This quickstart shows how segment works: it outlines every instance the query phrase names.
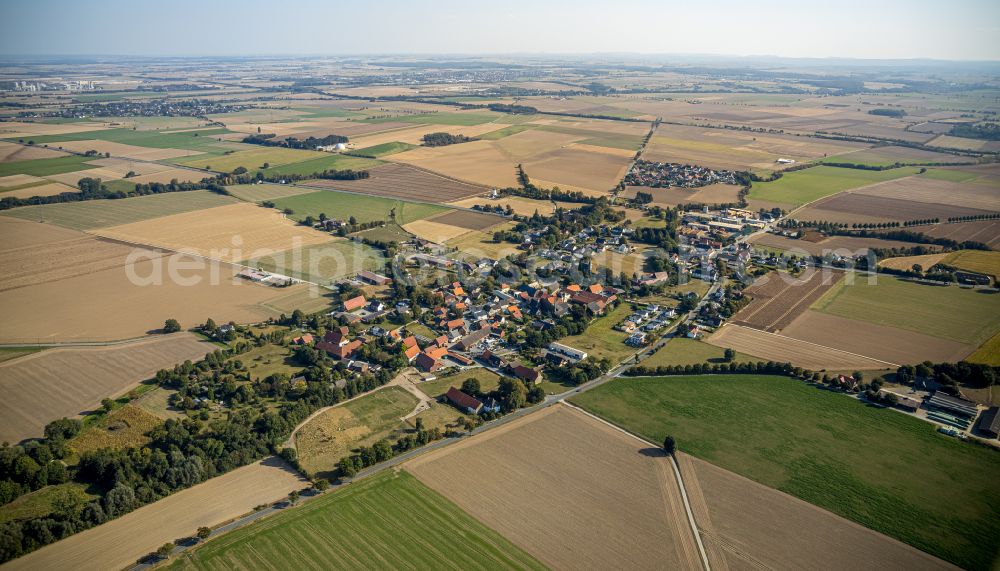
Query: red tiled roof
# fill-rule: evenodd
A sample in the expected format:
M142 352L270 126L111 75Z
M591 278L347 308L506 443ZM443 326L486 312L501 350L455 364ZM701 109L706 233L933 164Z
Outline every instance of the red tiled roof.
M365 306L367 302L365 296L361 295L344 301L344 307L345 311L353 311L361 308Z
M482 406L482 402L454 387L450 387L446 394L447 399L464 410L470 409L477 412Z

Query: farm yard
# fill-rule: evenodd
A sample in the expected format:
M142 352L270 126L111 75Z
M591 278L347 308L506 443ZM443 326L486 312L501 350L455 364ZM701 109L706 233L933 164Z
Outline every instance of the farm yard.
M938 435L932 425L891 410L865 406L855 400L784 377L744 375L714 375L708 376L621 378L570 399L576 404L654 442L661 442L666 434L674 435L682 452L813 504L965 568L988 569L995 556L993 539L999 531L996 506L980 500L1000 493L1000 481L991 476L1000 468L1000 457L992 450ZM704 492L714 528L721 498L709 498L714 480L708 479ZM922 568L918 554L900 552L899 548L885 544L885 548ZM754 535L774 524L761 521L760 525L740 526L738 533ZM760 495L737 491L747 502L775 497L775 493ZM776 533L796 534L799 528L789 525ZM737 522L761 512L747 510ZM806 519L806 530L818 529ZM694 467L699 476L707 470Z
M314 500L299 508L284 511L261 522L211 541L182 557L167 569L173 571L276 567L328 567L362 570L371 568L373 552L385 568L486 569L493 568L539 570L546 568L524 551L404 471L386 471ZM300 549L289 551L288 537L304 537ZM245 549L250 542L255 549Z
M276 457L269 458L237 469L171 495L104 524L69 537L20 558L6 565L11 571L44 568L71 568L83 571L101 571L124 568L135 564L138 559L154 551L166 541L191 536L199 526L213 526L250 512L259 505L284 499L290 491L306 488L309 483Z
M667 567L693 569L700 565L697 549L668 459L657 451L650 451L643 443L567 406L556 405L446 448L430 452L404 464L404 469L552 569Z
M389 164L369 169L370 178L355 180L321 180L307 182L309 186L354 192L382 197L442 204L485 192L486 189L405 165Z
M0 383L5 397L0 404L0 441L16 443L28 438L40 438L47 423L63 417L72 417L98 408L103 398L120 395L153 375L158 369L170 367L185 360L198 360L215 347L186 332L107 347L56 348L0 363Z

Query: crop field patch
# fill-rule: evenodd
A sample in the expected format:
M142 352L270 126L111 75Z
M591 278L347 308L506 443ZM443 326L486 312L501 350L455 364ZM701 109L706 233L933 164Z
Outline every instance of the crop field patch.
M897 257L883 259L878 262L878 267L899 270L911 270L914 265L919 265L922 269L926 270L943 261L952 254L944 252L942 253Z
M457 236L446 241L446 245L456 249L462 255L458 258L472 259L477 260L484 257L495 260L501 259L509 255L518 253L517 245L506 242L493 242L493 232L501 230L508 230L513 227L513 223L508 222L487 231L471 231Z
M324 153L322 157L275 166L262 170L265 174L270 176L293 175L307 176L312 174L329 170L365 170L385 163L381 161L366 158L337 154Z
M274 200L276 207L283 210L287 208L294 212L289 216L300 221L309 215L318 220L321 214L325 214L329 219L348 221L352 216L360 223L394 220L389 214L394 214L394 219L399 225L448 212L447 208L433 204L409 202L377 196L364 195L351 192L339 192L331 190L321 190L309 189L309 193L288 197L280 197Z
M277 199L316 192L312 189L295 186L272 184L249 184L247 185L237 185L227 186L226 189L231 195L241 200L249 202L259 203L263 201L273 201Z
M208 191L188 191L144 196L117 200L102 200L27 206L4 211L2 215L38 222L43 222L78 230L88 230L125 224L225 205L232 205L236 203L235 199Z
M149 184L154 183L169 184L176 180L178 182L197 182L209 177L208 173L201 172L189 169L175 168L142 175L122 180L129 183L138 184Z
M516 163L503 153L491 141L475 141L443 147L423 147L392 156L392 160L398 162L412 165L440 173L446 176L480 185L503 188L519 186L516 174ZM484 193L487 189L483 188L478 194Z
M0 278L0 291L4 291L63 280L103 270L122 267L123 261L132 250L127 246L97 239L82 233L71 237L46 231L51 227L18 221L14 223L0 221L0 237L19 230L36 234L39 243L16 247L12 245L0 249L0 265L5 269ZM44 242L46 235L54 239L50 242Z
M848 190L876 183L912 175L918 171L917 167L906 167L883 171L873 171L822 166L818 166L803 170L787 173L776 181L763 183L754 183L748 196L751 199L799 205L812 202Z
M860 188L855 190L853 194L933 204L938 204L984 211L1000 211L1000 184L981 184L973 182L956 182L918 176L914 176ZM962 171L944 171L960 173Z
M174 159L199 154L198 151L188 149L168 148L161 148L140 146L124 143L96 139L92 140L74 140L51 143L52 148L63 149L78 153L86 153L93 150L101 154L110 153L112 157L120 157L156 161L154 160Z
M499 224L507 222L507 219L496 215L476 212L455 210L435 216L429 220L439 224L445 224L461 228L483 231Z
M525 171L536 185L544 182L546 186L559 186L564 189L582 189L594 192L607 193L620 182L629 164L629 159L605 153L590 152L571 147L546 153L523 163Z
M744 307L732 318L731 322L772 332L780 331L797 317L809 309L810 305L836 284L843 277L841 272L812 271L801 277L794 277L789 274L773 272L761 277L744 292L753 299L750 303Z
M477 205L509 207L516 214L524 216L532 216L536 211L542 215L551 215L557 206L566 209L577 208L581 205L574 203L545 201L513 196L507 196L496 200L483 197L475 197L449 203L448 205L463 208L472 208Z
M67 156L67 154L56 150L38 146L27 146L12 142L0 141L0 164L11 162L58 158Z
M211 344L200 340L187 332L114 346L77 348L56 348L0 363L0 386L5 397L0 404L0 440L15 443L27 438L43 437L43 428L48 422L64 417L71 417L99 407L101 399L123 393L154 374L158 369L171 367L186 360L198 360L216 348Z
M94 232L104 237L199 255L212 259L234 262L296 248L334 241L334 237L329 234L296 224L276 211L245 203L237 203L101 229Z
M844 317L918 332L975 346L982 344L1000 329L1000 295L980 290L951 286L928 285L881 275L875 284L869 284L864 280L858 280L852 285L841 284L831 289L813 305L812 309Z
M371 176L367 179L351 180L327 180L309 181L309 185L319 187L354 192L376 196L439 204L462 199L485 192L485 188L460 181L406 165L396 164L386 164L369 170Z
M97 422L90 425L70 440L67 444L77 456L103 449L110 449L121 450L129 448L140 448L152 441L147 435L149 431L163 423L162 419L140 407L129 403L101 417Z
M1000 469L1000 457L995 451L938 434L932 424L888 409L866 406L844 395L785 377L757 375L706 375L696 376L620 378L574 397L572 402L656 443L671 434L685 453L795 497L966 568L989 568L996 555L996 538L1000 532L999 506L983 499L1000 495L1000 480L992 476ZM755 510L745 510L745 517L764 516L759 526L748 526L737 532L747 538L776 525L780 534L799 534L799 528ZM909 558L884 563L896 569L924 568ZM754 503L775 497L761 489L761 495L746 492L744 499ZM838 537L831 526L818 546ZM799 540L806 540L816 527L807 524ZM837 557L852 557L852 549L840 548ZM801 564L780 567L809 568L808 559ZM705 499L711 504L730 496ZM892 544L880 548L900 553ZM710 512L713 524L723 524Z
M974 241L983 243L995 250L1000 249L1000 220L983 221L949 223L913 228L912 231L918 231L928 236L952 239L960 242L965 241Z
M894 363L884 361L788 337L730 323L725 325L705 340L707 343L756 357L761 361L788 362L800 367L816 371L823 370L876 370L891 367Z
M270 457L180 491L104 524L79 533L24 556L8 564L10 570L47 569L76 569L82 571L100 571L125 568L134 565L138 559L156 550L159 546L182 537L190 537L199 526L211 527L252 511L255 506L283 499L292 491L306 488L309 484L292 469L275 457Z
M723 184L714 184L692 189L674 187L668 188L655 188L636 186L627 186L622 196L633 200L639 192L650 194L653 198L650 204L673 207L682 204L731 204L739 202L739 196L740 186Z
M553 569L652 568L694 569L700 565L695 542L686 518L678 486L667 458L641 442L578 411L558 404L454 445L421 456L405 464L404 469Z
M59 183L49 183L47 184L33 185L11 190L0 192L0 198L9 197L28 198L36 196L51 196L66 193L76 193L80 191L76 188Z
M210 541L168 567L171 571L194 570L220 571L241 568L332 568L358 571L372 569L374 558L386 569L433 569L461 571L476 569L542 570L544 566L502 536L481 523L406 472L385 471L313 500L298 508L286 510L261 522ZM289 550L289 537L301 538L300 549Z
M1000 252L973 250L963 250L949 255L944 262L948 265L954 266L960 269L985 274L991 276L995 279L1000 276Z
M822 159L821 162L844 163L850 163L874 166L890 166L897 163L908 164L916 163L923 164L969 162L974 164L975 158L907 147L893 146L882 146L841 154Z
M38 177L42 177L97 168L96 166L86 163L93 158L72 155L50 158L43 158L0 163L0 176L4 177L12 175L28 175Z
M891 220L900 221L937 218L945 221L948 217L971 216L990 214L989 210L965 207L952 204L923 202L865 194L861 192L846 192L822 200L812 205L812 219L829 220L823 217L826 212L842 213L849 216L866 216L870 213L879 213Z
M254 267L308 281L322 284L346 277L352 277L362 270L375 271L383 271L385 261L379 251L359 242L339 238L332 241L263 255L242 261L243 265Z
M642 361L643 366L652 367L664 366L725 363L725 349L697 340L684 337L677 337L672 339L651 356ZM755 362L759 359L752 356L737 353L732 362L742 363L747 362Z
M870 237L844 236L829 236L818 241L811 241L803 239L798 239L767 233L751 238L750 243L756 246L761 246L796 253L822 256L826 253L837 253L841 255L852 255L866 254L868 249L893 248L911 248L914 243ZM934 246L926 246L931 249L937 248Z
M469 229L455 226L449 224L439 223L432 220L418 220L401 226L407 232L421 239L440 244L457 239L469 233L474 232Z
M227 155L181 161L186 166L211 170L221 172L231 172L242 166L252 173L264 169L263 165L278 166L292 164L324 157L326 152L261 146L240 151Z

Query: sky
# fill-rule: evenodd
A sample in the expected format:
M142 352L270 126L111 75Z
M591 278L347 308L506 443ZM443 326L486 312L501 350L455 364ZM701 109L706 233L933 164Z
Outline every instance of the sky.
M0 55L95 55L178 56L394 54L550 54L595 53L763 55L822 58L1000 60L1000 0L695 0L510 0L483 2L475 0L381 0L377 2L325 0L0 0Z

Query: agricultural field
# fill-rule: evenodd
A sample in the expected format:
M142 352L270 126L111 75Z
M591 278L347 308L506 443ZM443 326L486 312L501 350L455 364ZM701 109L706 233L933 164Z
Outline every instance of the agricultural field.
M994 250L1000 249L1000 221L995 220L991 221L982 221L938 224L931 226L919 227L913 230L918 231L928 236L946 238L961 242L967 240L980 242L985 244Z
M840 284L830 290L811 307L815 310L851 319L904 329L963 343L976 347L992 337L1000 328L1000 296L983 291L960 287L927 285L880 275L875 285L860 280L853 285Z
M972 250L964 250L950 255L944 260L944 263L958 268L964 270L981 273L991 276L996 280L1000 273L1000 252Z
M479 192L470 194L482 194L486 192L486 187L516 187L518 183L516 172L516 163L489 141L475 141L443 147L423 147L391 156L393 161L416 166L459 180L484 186ZM453 200L464 198L456 196Z
M0 441L19 442L25 439L41 437L46 423L64 417L72 417L98 408L102 399L123 394L140 382L153 376L157 370L188 360L197 360L216 348L211 344L200 340L188 333L180 333L123 344L102 347L54 348L0 363L0 385L5 396L0 405Z
M599 359L606 357L617 363L637 350L623 343L629 336L629 334L613 329L633 312L629 303L619 303L619 305L604 316L592 321L583 334L564 338L560 343L582 350Z
M0 347L0 362L8 361L14 359L41 351L45 349L44 347Z
M946 252L941 253L888 258L878 261L878 267L899 270L911 270L916 264L926 270L943 261L952 254Z
M852 194L859 195L948 206L985 212L993 212L1000 211L1000 184L985 182L944 180L927 175L936 172L951 175L966 175L964 171L932 171L924 174L870 185L853 190ZM816 207L823 208L822 203L817 203ZM962 214L948 214L948 216L961 216Z
M395 212L395 221L399 224L404 224L447 212L447 208L433 204L410 202L388 198L328 190L320 190L274 200L276 208L283 210L290 208L293 212L292 217L300 221L309 215L318 220L321 214L326 214L329 218L345 220L352 216L360 223L390 220L390 213Z
M880 189L876 188L872 191L880 194L868 194L866 189L860 189L831 196L818 201L794 215L804 220L819 220L840 222L869 221L872 213L877 213L882 220L901 221L937 218L945 220L949 217L975 216L989 214L988 210L957 205L963 202L975 201L996 203L995 199L955 192L955 202L946 204L905 199L901 197L881 195ZM947 194L936 195L936 191L925 198L948 201ZM929 185L920 185L936 187L952 183L934 181ZM983 188L983 195L989 194L988 189ZM896 193L901 196L909 192Z
M324 153L322 157L285 164L278 166L273 165L262 171L268 176L295 175L306 176L329 170L365 170L383 164L383 162L366 158L337 154Z
M392 436L402 429L402 418L412 412L420 401L401 387L390 386L325 410L300 427L293 437L300 464L307 472L320 475L329 475L338 461L359 445L370 446L378 441Z
M226 155L206 158L198 158L182 161L181 164L192 167L221 172L231 172L242 166L252 173L258 170L264 170L264 163L273 166L286 165L324 157L325 153L318 151L312 151L274 147L267 147L262 146Z
M682 452L678 457L693 512L707 552L712 569L729 569L746 567L777 569L858 569L876 566L880 569L901 571L922 570L956 570L954 566L912 547L805 502Z
M72 155L49 158L42 158L30 160L22 160L0 163L0 177L5 177L13 175L28 175L38 177L42 177L97 168L97 165L87 164L95 158ZM88 175L82 173L81 178Z
M259 203L263 201L272 201L283 198L316 192L311 189L294 186L271 184L249 184L247 185L233 185L226 188L230 195L247 202Z
M581 205L574 203L546 201L510 196L494 200L482 197L473 197L449 203L447 205L463 208L471 208L477 205L500 206L504 208L510 207L515 214L526 216L531 216L536 212L542 215L551 215L557 206L568 210L577 208Z
M787 173L776 181L764 183L754 183L747 199L798 206L848 190L876 183L912 175L918 171L917 167L906 167L883 171L873 171L822 166L817 166L803 170Z
M431 217L429 220L439 224L443 224L476 231L485 231L499 224L505 223L507 219L497 215L470 211L463 211L454 210Z
M15 162L20 162L41 159L49 159L63 157L67 157L66 153L38 146L27 146L15 143L4 141L0 141L0 164Z
M907 147L893 146L882 146L845 153L824 158L819 162L830 163L849 163L873 166L891 166L895 164L920 164L957 163L961 162L974 163L975 158Z
M865 406L855 400L786 377L743 375L713 375L709 376L620 378L572 398L574 403L656 443L669 434L674 435L683 452L810 503L966 568L987 569L995 558L999 507L982 499L1000 494L1000 481L992 477L1000 467L1000 457L992 450L939 435L931 424L887 409Z
M100 152L110 151L114 157L135 152L142 154L135 157L154 160L204 153L223 154L232 144L221 142L213 137L229 133L226 129L218 128L214 129L168 133L145 130L135 130L128 128L90 130L32 137L37 144L47 144L51 147L61 147L80 149L81 153L92 148ZM149 152L157 149L170 151L164 155L158 155Z
M493 242L493 233L500 230L506 230L512 228L514 223L506 223L486 231L470 231L459 235L446 241L446 245L469 257L475 258L486 257L494 260L498 260L518 251L516 245L506 242Z
M297 568L325 567L364 570L379 566L387 569L424 568L463 570L476 569L542 569L546 568L524 551L404 471L385 471L243 529L213 540L182 557L168 568L173 571L292 567ZM301 548L290 550L289 537L302 537Z
M634 186L628 186L622 194L625 198L634 199L639 192L651 194L653 198L649 204L672 207L682 204L729 204L739 202L739 192L741 187L735 185L719 184L714 184L699 188L689 189L673 187L669 188L657 188Z
M235 199L208 191L190 191L187 192L168 193L116 200L88 201L27 206L4 211L3 215L61 226L78 230L89 230L126 224L226 205L236 204Z
M385 262L380 252L365 244L336 237L333 241L276 252L271 252L241 261L242 265L258 268L315 283L325 283L338 279L354 275L363 270L376 271L383 271Z
M237 203L178 214L96 230L97 235L117 240L148 245L234 263L291 249L332 242L335 238L329 234L295 224L279 212L245 203Z
M1000 366L1000 333L998 333L980 347L965 359L970 362L988 364L992 366Z
M754 284L743 291L753 299L750 303L744 307L731 319L732 323L751 327L771 332L780 331L806 310L827 291L838 283L844 275L840 272L812 270L798 277L782 272L771 272L757 279Z
M723 348L731 348L738 352L754 356L761 361L788 362L800 367L816 371L827 370L841 371L866 370L878 370L893 366L893 363L797 339L790 337L730 323L726 324L705 340L707 343Z
M834 253L851 256L867 254L869 249L913 248L913 243L894 240L881 239L876 237L836 236L821 237L817 240L788 238L777 234L766 233L755 236L749 240L752 245L769 249L778 250L801 256L807 255L821 256L828 253ZM931 249L935 246L926 246Z
M396 142L387 142L353 150L352 154L357 156L369 158L379 158L417 148L418 145L402 142L394 141Z
M684 337L677 337L671 339L653 355L642 361L642 366L651 367L681 365L690 365L707 363L712 364L721 364L726 362L724 358L725 349L697 340ZM761 359L747 355L738 352L732 362L755 362Z
M468 229L436 222L432 220L418 220L402 226L403 230L421 239L440 244L455 240L465 235L474 232Z
M556 405L452 446L428 453L404 464L407 471L553 569L610 568L698 568L699 556L668 459L638 440L569 407Z
M354 192L376 196L422 202L445 203L484 193L487 189L405 165L387 164L369 170L371 176L367 179L351 180L321 180L309 182L311 186Z
M309 483L279 459L271 457L208 480L191 488L183 490L101 525L79 533L21 557L5 565L12 571L34 569L77 569L83 571L101 571L128 567L166 542L193 536L198 527L217 525L252 511L256 506L283 499L289 492L306 488Z

